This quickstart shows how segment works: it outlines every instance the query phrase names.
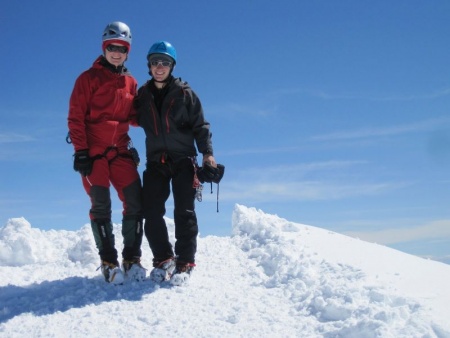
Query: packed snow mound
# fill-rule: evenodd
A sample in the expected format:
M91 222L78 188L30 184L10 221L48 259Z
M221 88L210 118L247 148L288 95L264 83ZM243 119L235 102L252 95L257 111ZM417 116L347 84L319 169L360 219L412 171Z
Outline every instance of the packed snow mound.
M0 333L13 337L24 336L142 336L144 332L156 336L172 335L187 337L356 337L360 338L391 337L450 337L450 325L448 321L450 266L409 255L391 249L311 226L290 222L275 215L269 215L257 209L236 205L232 217L232 237L209 236L198 240L197 266L187 287L174 287L165 284L159 285L149 280L139 283L130 281L121 286L113 286L105 283L97 268L99 261L89 225L85 225L78 231L44 231L34 228L23 218L10 219L0 232ZM152 256L144 237L142 259L144 266L150 267ZM117 250L122 251L121 225L114 225ZM174 243L174 226L172 220L166 218L172 243ZM96 323L109 322L99 330Z
M31 264L43 264L60 261L65 261L80 262L84 264L90 262L94 256L97 260L95 249L95 245L91 231L90 226L86 225L80 230L75 232L71 231L57 231L53 230L47 231L32 228L29 222L22 218L13 218L8 220L7 224L0 230L0 265L21 266Z
M450 296L447 283L450 282L450 267L445 264L427 260L375 244L369 243L333 232L311 226L293 223L273 215L267 215L262 210L236 205L233 216L233 235L239 239L241 248L247 252L249 259L256 261L265 273L264 284L267 288L281 288L290 301L286 303L294 306L293 311L303 314L307 318L319 321L328 333L324 337L420 337L438 333L436 337L450 337L450 327L447 321ZM447 330L434 323L426 325L423 318L429 316L429 306L436 310L435 315L441 325L447 325ZM423 304L433 299L430 305Z

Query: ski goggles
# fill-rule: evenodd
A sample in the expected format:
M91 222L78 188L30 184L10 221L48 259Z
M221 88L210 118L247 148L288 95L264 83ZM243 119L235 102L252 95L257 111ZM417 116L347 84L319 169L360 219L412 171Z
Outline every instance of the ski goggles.
M161 65L163 67L171 67L172 63L173 62L168 61L158 60L151 60L153 61L149 61L149 65L153 66L154 67L158 67L156 66Z
M124 54L128 52L128 48L125 46L109 44L106 48L109 52L118 52Z

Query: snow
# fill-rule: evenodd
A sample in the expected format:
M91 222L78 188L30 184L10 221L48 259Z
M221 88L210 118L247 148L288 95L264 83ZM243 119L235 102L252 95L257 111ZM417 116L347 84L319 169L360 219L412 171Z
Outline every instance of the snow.
M107 285L97 269L99 262L89 224L77 231L44 231L33 228L25 218L11 218L0 231L0 337L142 337L146 336L205 337L356 337L361 338L388 337L450 337L450 265L428 260L312 226L294 223L256 209L236 204L232 217L232 235L228 237L198 236L197 266L188 285L176 287L166 283L159 285L149 280L142 282L128 281L122 286ZM152 256L145 239L143 245L143 265L150 268ZM117 247L121 250L120 225L114 225ZM173 242L173 220L167 219Z

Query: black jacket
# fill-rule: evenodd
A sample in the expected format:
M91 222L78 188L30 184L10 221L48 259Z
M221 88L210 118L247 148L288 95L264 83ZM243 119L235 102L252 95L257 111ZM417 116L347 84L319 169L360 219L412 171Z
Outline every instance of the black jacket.
M187 157L197 156L195 145L201 154L213 154L210 128L210 124L205 120L200 100L188 84L180 79L171 78L163 89L157 89L152 79L139 88L134 104L137 115L137 122L144 129L146 136L146 148L147 162L159 162L163 160L170 159L176 162Z

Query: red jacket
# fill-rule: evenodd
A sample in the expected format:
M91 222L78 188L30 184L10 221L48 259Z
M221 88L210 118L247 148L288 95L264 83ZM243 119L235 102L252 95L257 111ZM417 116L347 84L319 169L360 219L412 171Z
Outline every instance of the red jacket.
M135 124L135 117L132 111L132 104L137 88L137 82L124 67L120 72L111 68L104 57L100 55L89 70L82 73L76 80L70 100L68 123L70 137L76 151L88 149L91 156L103 153L107 147L118 147L120 152L127 147L129 140L128 132L130 123Z

